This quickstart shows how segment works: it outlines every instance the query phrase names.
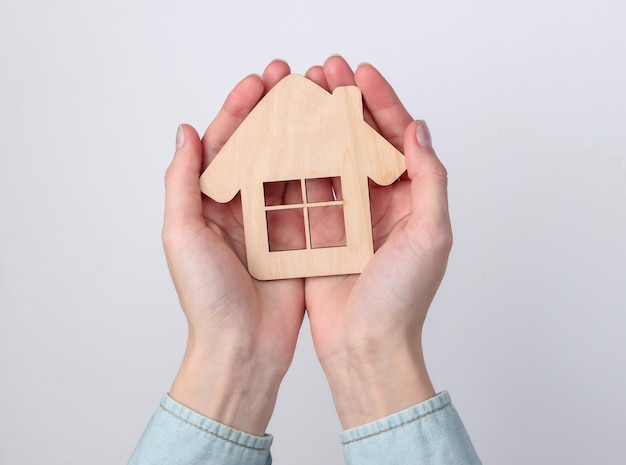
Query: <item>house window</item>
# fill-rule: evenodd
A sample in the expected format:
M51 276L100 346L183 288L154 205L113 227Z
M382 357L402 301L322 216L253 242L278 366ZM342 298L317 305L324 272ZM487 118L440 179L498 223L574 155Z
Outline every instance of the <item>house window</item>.
M269 251L297 250L336 247L346 246L342 190L340 177L326 177L322 178L305 179L271 182L264 183L265 208L268 229Z

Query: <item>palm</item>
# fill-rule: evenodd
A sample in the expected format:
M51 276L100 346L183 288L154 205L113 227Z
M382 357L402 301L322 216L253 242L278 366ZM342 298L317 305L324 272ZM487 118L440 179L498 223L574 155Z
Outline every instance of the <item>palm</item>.
M359 275L321 277L307 279L305 284L306 304L311 322L311 329L318 355L322 359L340 349L350 331L366 332L370 334L374 331L384 331L386 325L394 323L385 319L395 315L385 314L380 313L380 299L392 296L394 300L411 300L402 298L403 289L411 288L411 283L405 282L411 279L404 271L410 269L410 263L405 263L412 258L405 248L404 226L410 213L409 191L410 187L408 180L402 180L389 187L371 187L370 192L373 234L375 254L364 271ZM402 278L393 280L389 276L397 276Z
M250 277L247 270L241 203L239 195L226 204L218 203L200 194L197 184L186 181L184 187L186 203L178 205L176 198L170 202L171 207L166 212L166 226L164 230L164 242L171 273L192 331L216 341L230 341L241 346L233 349L244 350L246 345L265 352L266 356L278 363L288 364L292 357L304 312L303 280L258 281ZM198 160L200 172L207 166L240 123L263 95L288 72L283 63L272 63L262 78L249 77L240 83L229 96L220 112L207 130L202 140L187 141L203 153L203 161ZM273 195L282 196L289 190L278 185ZM281 240L289 241L294 235L289 233L289 225L282 225L287 234Z
M305 283L306 306L310 321L312 334L318 356L322 361L345 348L352 338L360 344L366 343L363 334L374 337L378 334L392 334L395 328L405 328L410 324L414 328L422 323L432 295L430 284L440 276L429 277L426 271L431 264L426 262L427 253L420 250L420 244L427 244L415 237L415 228L407 228L408 223L414 225L419 221L412 215L411 194L411 182L406 173L400 180L388 187L370 185L370 202L375 254L361 275L336 276L307 279ZM330 90L341 85L359 85L364 96L366 121L377 130L401 151L404 130L412 120L393 92L391 88L373 68L365 67L354 74L339 57L320 67L309 69L308 77ZM424 287L423 291L416 289L417 285Z
M288 354L293 352L303 313L302 306L303 298L303 282L299 279L275 281L259 281L251 278L247 271L241 204L239 197L226 204L219 204L205 197L203 201L203 211L208 231L203 235L199 235L198 239L201 243L193 247L200 259L198 276L202 276L198 286L206 286L206 293L200 296L207 309L220 309L218 318L210 318L208 324L221 331L232 329L248 328L250 332L267 335L264 339L275 343L279 347L272 347L277 352ZM283 225L284 229L289 230L288 225Z

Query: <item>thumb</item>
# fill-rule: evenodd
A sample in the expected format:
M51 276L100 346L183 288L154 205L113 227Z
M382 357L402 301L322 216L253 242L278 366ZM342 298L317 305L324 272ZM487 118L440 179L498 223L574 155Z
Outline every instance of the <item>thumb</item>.
M179 224L180 221L202 219L202 198L199 184L199 180L202 161L202 145L196 130L188 125L180 125L176 137L176 151L173 160L167 170L165 180L166 199L165 204L165 224L172 222Z
M447 189L448 183L447 170L438 158L432 147L432 142L429 130L425 121L412 121L404 132L404 150L408 176L411 180L411 215L410 228L422 235L426 233L431 239L451 247L451 238L452 238L449 215Z

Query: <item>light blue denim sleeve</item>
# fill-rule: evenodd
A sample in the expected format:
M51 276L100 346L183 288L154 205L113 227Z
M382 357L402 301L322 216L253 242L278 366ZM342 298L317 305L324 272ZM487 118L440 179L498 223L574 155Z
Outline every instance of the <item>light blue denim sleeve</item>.
M152 417L143 435L130 458L129 465L239 465L243 464L256 465L268 465L272 463L270 452L273 437L269 435L263 437L253 436L233 429L209 419L187 408L165 395L158 409Z
M430 399L407 409L374 422L344 431L341 436L345 458L348 465L461 465L481 463L477 455L461 420L451 401L449 394L445 391Z

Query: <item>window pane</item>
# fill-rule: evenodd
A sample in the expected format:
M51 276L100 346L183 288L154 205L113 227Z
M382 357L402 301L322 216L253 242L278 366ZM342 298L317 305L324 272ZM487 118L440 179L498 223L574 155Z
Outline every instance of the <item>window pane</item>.
M321 248L346 246L345 224L344 220L343 205L331 205L333 206L313 207L308 208L311 244L311 248Z
M305 249L306 245L305 228L302 208L289 208L280 210L271 210L266 212L268 231L269 248L270 252L276 251Z
M338 175L337 177L331 177L310 179L306 179L306 188L307 202L309 203L333 201L342 201L341 179Z
M291 180L287 181L283 181L267 182L263 183L265 202L266 206L301 204L303 203L302 194L301 180Z

